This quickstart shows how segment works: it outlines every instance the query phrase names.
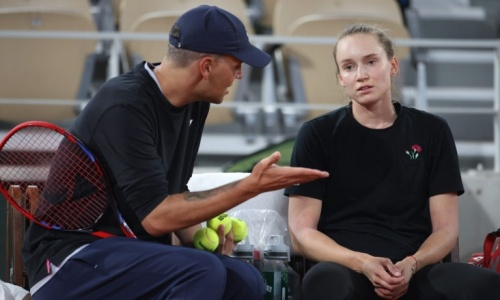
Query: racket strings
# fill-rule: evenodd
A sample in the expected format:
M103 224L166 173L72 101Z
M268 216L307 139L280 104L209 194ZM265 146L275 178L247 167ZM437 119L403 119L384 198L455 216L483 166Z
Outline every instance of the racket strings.
M2 185L18 184L25 190L27 186L35 185L41 189L34 214L41 223L51 227L57 227L70 230L90 228L99 218L107 206L108 195L103 174L94 159L75 141L51 129L43 127L27 127L20 130L11 136L0 153L0 162L2 166ZM27 212L33 208L29 206L30 199L26 199L26 192L22 192L25 199L22 200L29 204L21 208Z

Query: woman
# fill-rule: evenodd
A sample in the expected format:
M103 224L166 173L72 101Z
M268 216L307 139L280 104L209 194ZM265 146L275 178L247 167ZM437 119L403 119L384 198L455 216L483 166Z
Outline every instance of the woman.
M392 79L398 72L399 67L392 43L382 30L370 25L357 24L341 32L333 52L339 81L350 99L349 105L304 123L298 134L292 158L291 165L327 170L331 177L287 188L285 193L289 196L289 224L294 252L316 263L306 274L303 281L303 299L326 299L493 299L500 284L500 275L492 271L461 263L439 263L455 246L458 236L458 196L464 192L455 145L450 129L443 119L425 112L403 106L393 101Z

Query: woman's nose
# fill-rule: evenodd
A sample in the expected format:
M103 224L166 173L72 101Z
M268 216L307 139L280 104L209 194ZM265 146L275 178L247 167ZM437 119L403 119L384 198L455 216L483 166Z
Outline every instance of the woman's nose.
M361 81L365 80L368 76L368 74L365 67L364 66L360 66L359 68L358 66L357 73L357 80L361 80Z

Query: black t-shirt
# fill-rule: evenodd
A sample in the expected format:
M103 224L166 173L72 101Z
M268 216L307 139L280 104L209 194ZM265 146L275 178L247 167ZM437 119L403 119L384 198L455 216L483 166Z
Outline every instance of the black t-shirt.
M322 206L318 229L342 245L353 250L391 259L397 261L416 251L432 231L429 209L429 197L443 193L456 192L460 195L464 192L455 144L449 127L443 119L434 115L395 103L398 116L393 125L384 129L370 129L359 124L352 115L352 107L349 105L304 123L298 134L291 160L291 166L309 167L329 171L330 177L285 189L285 195L301 195L321 200Z
M134 232L141 239L170 244L170 236L155 237L149 236L139 222L170 194L176 194L187 190L187 183L192 174L194 163L199 147L204 124L209 110L209 103L200 101L180 108L175 107L164 97L155 81L141 63L130 72L114 78L104 84L75 121L70 131L87 145L103 165L111 182L116 200L122 214ZM47 275L45 264L46 259L57 265L79 246L95 241L96 237L86 234L70 233L47 230L33 224L27 232L23 249L23 256L31 286ZM94 228L123 236L115 216L109 208Z

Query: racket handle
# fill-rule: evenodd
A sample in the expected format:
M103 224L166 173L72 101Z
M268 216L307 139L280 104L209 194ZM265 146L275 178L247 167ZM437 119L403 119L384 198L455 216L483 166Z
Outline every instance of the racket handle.
M102 231L95 231L97 232L92 232L91 235L101 238L104 238L115 237L115 235Z

